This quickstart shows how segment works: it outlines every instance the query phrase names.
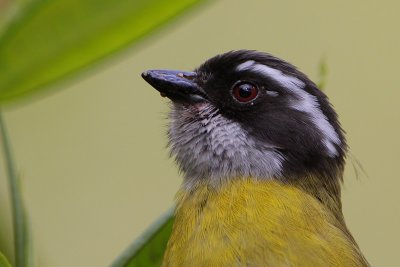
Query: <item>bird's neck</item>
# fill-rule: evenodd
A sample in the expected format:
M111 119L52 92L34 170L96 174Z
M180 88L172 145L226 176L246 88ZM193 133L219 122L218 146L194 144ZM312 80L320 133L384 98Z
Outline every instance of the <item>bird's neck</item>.
M344 223L344 220L342 212L341 193L341 179L329 179L325 177L309 176L304 179L298 179L294 181L289 182L289 184L312 196L322 203L326 208L332 212L339 221Z
M268 179L264 180L249 178L237 178L227 180L217 185L211 181L205 180L200 181L188 187L183 186L177 195L177 205L178 209L183 205L196 205L200 208L214 198L230 196L234 198L243 195L251 195L253 192L261 190L270 195L270 199L275 198L279 203L281 194L275 194L275 191L279 191L283 194L290 192L296 193L298 196L307 195L315 199L319 202L329 211L334 215L339 222L344 222L342 213L341 196L340 180L327 181L318 177L310 176L303 179L297 179L294 181L286 181L284 182L273 179Z

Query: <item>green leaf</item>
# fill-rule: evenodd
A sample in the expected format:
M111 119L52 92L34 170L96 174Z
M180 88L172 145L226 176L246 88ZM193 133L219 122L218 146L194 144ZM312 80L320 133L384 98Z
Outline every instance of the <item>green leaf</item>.
M146 232L127 248L125 252L121 255L112 263L111 267L128 267L151 266L160 266L162 262L164 252L172 230L173 220L173 209L171 209L161 217L152 225L149 228Z
M101 0L32 0L14 20L0 38L0 102L5 102L23 95L41 90L64 77L90 65L99 60L133 43L148 33L194 5L202 0L121 0L117 1Z
M11 265L4 255L0 252L0 267L11 267Z
M25 210L21 193L20 182L13 159L12 151L5 124L2 116L2 112L0 110L0 139L3 146L4 156L6 163L7 174L9 182L12 209L13 221L15 261L16 267L24 267L33 266L31 249L32 251L30 236L31 236L28 219Z

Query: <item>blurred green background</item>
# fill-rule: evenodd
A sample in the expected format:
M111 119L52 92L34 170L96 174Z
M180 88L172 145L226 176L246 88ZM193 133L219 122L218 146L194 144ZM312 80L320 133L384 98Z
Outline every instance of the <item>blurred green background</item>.
M24 198L31 221L37 266L108 266L146 227L171 206L181 179L166 149L166 114L168 102L142 80L139 73L150 68L192 69L211 56L233 49L255 49L269 52L293 63L314 80L318 80L318 65L323 57L328 67L326 91L340 116L351 150L346 170L343 194L344 214L349 227L372 266L396 266L398 262L398 241L400 237L400 195L397 191L400 184L400 178L396 168L400 159L399 90L400 78L398 65L400 61L399 2L393 1L261 1L220 0L211 1L186 14L134 47L105 62L88 75L82 75L50 93L37 95L8 105L3 109L21 178ZM11 259L12 253L12 233L9 196L3 162L1 162L0 197L0 250ZM351 163L359 160L368 174L357 179Z

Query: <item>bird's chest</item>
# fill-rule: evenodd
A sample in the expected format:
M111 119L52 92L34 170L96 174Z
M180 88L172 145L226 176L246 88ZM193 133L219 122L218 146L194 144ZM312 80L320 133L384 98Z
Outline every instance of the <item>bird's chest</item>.
M288 240L288 230L283 228L291 224L298 226L305 223L302 218L289 218L297 215L290 206L286 207L284 200L294 196L292 190L282 194L275 185L264 189L257 184L241 182L239 186L233 184L221 191L210 190L206 187L200 188L190 194L178 195L179 201L173 232L166 252L164 266L193 266L197 264L201 266L256 266L260 263L272 258L286 250L289 242L294 243ZM291 200L296 201L296 197Z
M182 190L178 195L178 205L173 230L164 257L163 266L364 266L368 265L347 233L345 226L339 223L331 213L315 198L292 186L273 181L240 180L231 182L216 190L206 185L200 186L192 191Z

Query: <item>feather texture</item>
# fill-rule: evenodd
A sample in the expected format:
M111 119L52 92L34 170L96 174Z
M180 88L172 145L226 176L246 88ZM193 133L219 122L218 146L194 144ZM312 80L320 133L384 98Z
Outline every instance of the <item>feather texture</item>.
M316 198L293 185L283 183L273 180L234 179L216 188L204 181L199 183L189 191L183 187L177 194L177 204L176 217L172 234L165 253L163 266L349 266L369 266L347 229L343 221L338 216L333 214L332 210Z

